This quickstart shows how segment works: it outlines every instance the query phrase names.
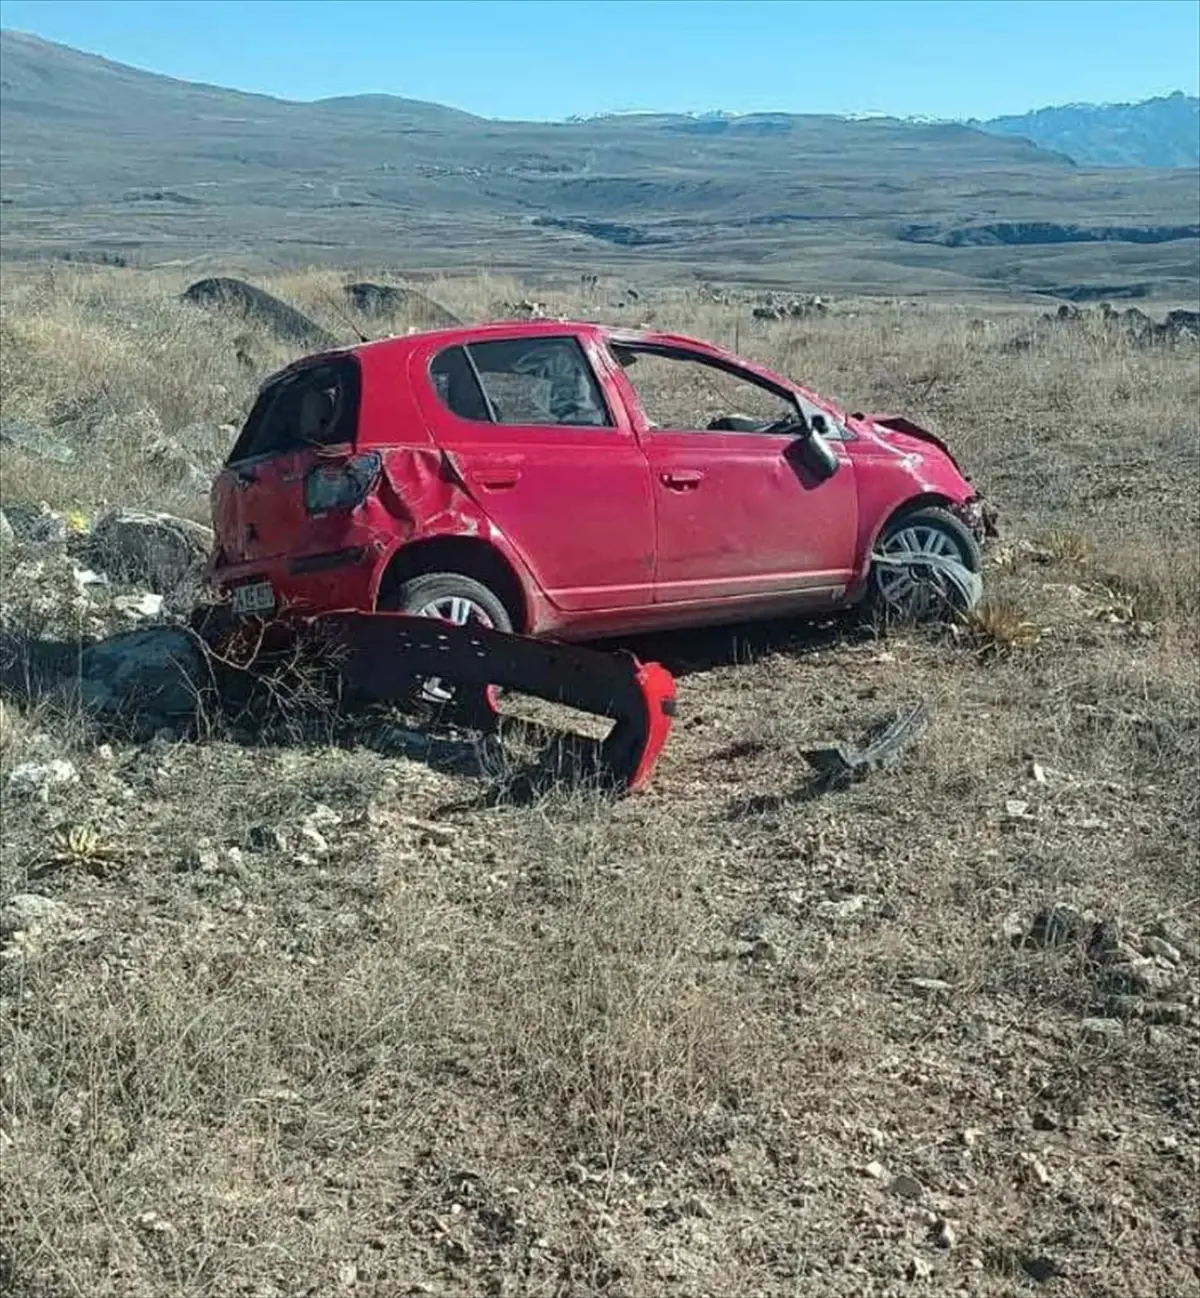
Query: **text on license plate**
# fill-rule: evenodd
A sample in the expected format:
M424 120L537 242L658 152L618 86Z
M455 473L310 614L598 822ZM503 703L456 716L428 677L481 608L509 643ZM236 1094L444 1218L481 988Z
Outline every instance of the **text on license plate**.
M242 614L268 612L275 608L275 594L271 582L258 582L235 587L232 593L232 609L234 613Z

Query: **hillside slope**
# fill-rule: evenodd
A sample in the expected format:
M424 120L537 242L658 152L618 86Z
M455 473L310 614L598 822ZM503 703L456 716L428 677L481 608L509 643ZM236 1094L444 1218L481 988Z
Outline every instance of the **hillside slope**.
M651 278L688 268L715 277L808 282L833 290L1050 289L1087 282L1180 291L1194 280L1200 241L1188 234L1153 243L1155 229L1195 223L1200 194L1195 176L1183 173L1092 174L1029 142L959 126L772 114L717 121L650 115L553 124L488 121L432 104L375 95L302 104L176 81L13 32L0 33L4 252L11 257L54 254L156 263L183 258L254 265L311 260L388 262L402 267L484 265L507 269L624 267ZM1109 240L1102 252L1035 233L1066 219L1074 226L1151 232L1149 238ZM1034 232L1019 248L944 233L982 224L1002 222ZM916 246L906 230L935 227L939 237Z

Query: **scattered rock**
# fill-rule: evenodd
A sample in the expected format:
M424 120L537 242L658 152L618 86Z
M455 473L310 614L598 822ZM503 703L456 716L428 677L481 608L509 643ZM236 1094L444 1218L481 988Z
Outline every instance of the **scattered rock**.
M96 572L91 569L84 569L73 567L73 580L80 591L85 592L92 587L109 585L106 574Z
M113 600L113 608L123 616L136 620L159 617L162 613L164 600L162 595L148 592L138 596L119 596Z
M67 689L77 691L80 704L94 715L129 725L137 736L148 737L183 720L193 723L213 697L214 684L210 663L198 640L183 628L156 626L114 636L86 648L79 657L78 677Z
M1081 1035L1087 1040L1100 1044L1107 1044L1118 1043L1124 1040L1124 1027L1120 1020L1112 1018L1098 1017L1089 1017L1082 1020L1080 1026Z
M814 909L815 917L836 923L844 923L862 914L870 901L870 897L855 894L838 900L829 900L818 903Z
M198 523L166 514L117 509L101 518L92 532L89 548L92 560L111 576L144 584L156 593L169 593L199 576L212 550L213 535L210 529Z
M68 463L75 458L75 449L48 431L23 420L0 420L0 442L17 448L30 456L59 463Z
M1154 1001L1144 1006L1141 1017L1150 1023L1161 1025L1180 1025L1188 1023L1192 1017L1192 1010L1186 1003L1173 1001Z
M9 793L19 796L38 796L45 800L52 786L72 784L78 780L78 774L72 762L62 759L54 759L46 763L25 763L16 767L10 772L6 786Z
M948 1250L954 1248L957 1243L957 1235L950 1223L945 1218L939 1218L933 1228L933 1236L934 1242L938 1247Z
M1078 908L1064 903L1058 903L1039 912L1034 918L1027 935L1027 944L1039 947L1051 947L1081 941L1088 930L1088 919Z
M460 318L423 293L411 288L366 282L358 282L344 285L343 290L356 310L371 319L403 313L421 328L439 328L452 327L462 324Z
M927 1280L933 1276L933 1265L923 1258L915 1257L909 1260L905 1269L905 1279L911 1283Z
M282 852L287 850L287 838L279 827L259 825L251 828L248 837L251 850L259 852Z
M1180 981L1181 975L1178 969L1165 961L1161 964L1152 958L1141 957L1108 965L1103 971L1100 981L1103 990L1116 995L1127 993L1154 996L1171 993Z
M891 1193L903 1198L913 1201L919 1200L924 1195L924 1187L916 1178L906 1174L899 1174L891 1179L888 1187Z
M907 986L918 995L928 999L938 999L947 997L953 990L952 984L943 980L931 978L915 977L907 980Z
M37 894L21 893L13 896L0 909L0 936L7 938L17 933L66 927L74 922L76 917L68 907L52 899Z
M1021 1262L1022 1268L1033 1280L1039 1283L1045 1283L1057 1277L1064 1276L1066 1272L1060 1263L1047 1255L1037 1255L1029 1257L1022 1257Z
M433 823L416 819L412 817L404 817L401 824L405 827L416 832L420 839L441 846L447 846L453 843L458 834L454 826Z
M761 303L752 309L752 319L768 321L782 321L788 319L801 319L827 314L827 305L820 295L806 295L801 297L795 297L782 301L772 299Z
M883 1180L886 1175L886 1171L882 1164L877 1161L872 1161L863 1168L864 1174L873 1179L878 1180Z
M281 340L324 347L336 346L336 339L330 333L294 308L261 289L244 281L227 277L211 277L193 283L183 294L183 299L197 305L237 311L246 318L266 326Z
M66 542L68 532L67 521L63 514L53 510L44 502L38 507L19 503L6 505L4 511L7 522L15 540L27 543L42 544L62 544Z
M301 827L300 834L310 848L319 855L326 855L331 850L328 841L318 828L313 823L304 823Z
M1183 957L1179 950L1161 937L1150 935L1143 939L1141 945L1147 955L1159 957L1174 965L1182 965Z

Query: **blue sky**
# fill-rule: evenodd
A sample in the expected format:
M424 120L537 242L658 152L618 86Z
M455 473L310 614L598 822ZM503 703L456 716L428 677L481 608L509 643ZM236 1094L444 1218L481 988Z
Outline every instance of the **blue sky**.
M378 92L432 100L491 117L541 119L623 110L706 111L880 112L943 117L984 117L1066 102L1135 100L1180 89L1195 95L1200 87L1200 4L1195 0L672 0L444 0L440 3L267 0L0 0L0 24L171 76L295 99Z

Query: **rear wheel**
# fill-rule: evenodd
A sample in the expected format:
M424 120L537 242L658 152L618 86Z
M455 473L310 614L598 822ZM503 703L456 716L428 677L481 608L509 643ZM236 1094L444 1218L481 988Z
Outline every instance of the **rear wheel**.
M509 633L513 632L512 618L502 599L487 586L475 579L459 573L436 572L419 575L408 580L380 599L379 607L384 610L444 620L460 626L476 625ZM439 678L427 678L422 685L419 696L426 702L449 704L455 700L455 690Z
M914 509L889 521L876 544L869 581L869 605L876 613L909 620L930 620L951 610L962 611L974 602L967 588L983 567L980 546L968 528L948 510L932 506Z

